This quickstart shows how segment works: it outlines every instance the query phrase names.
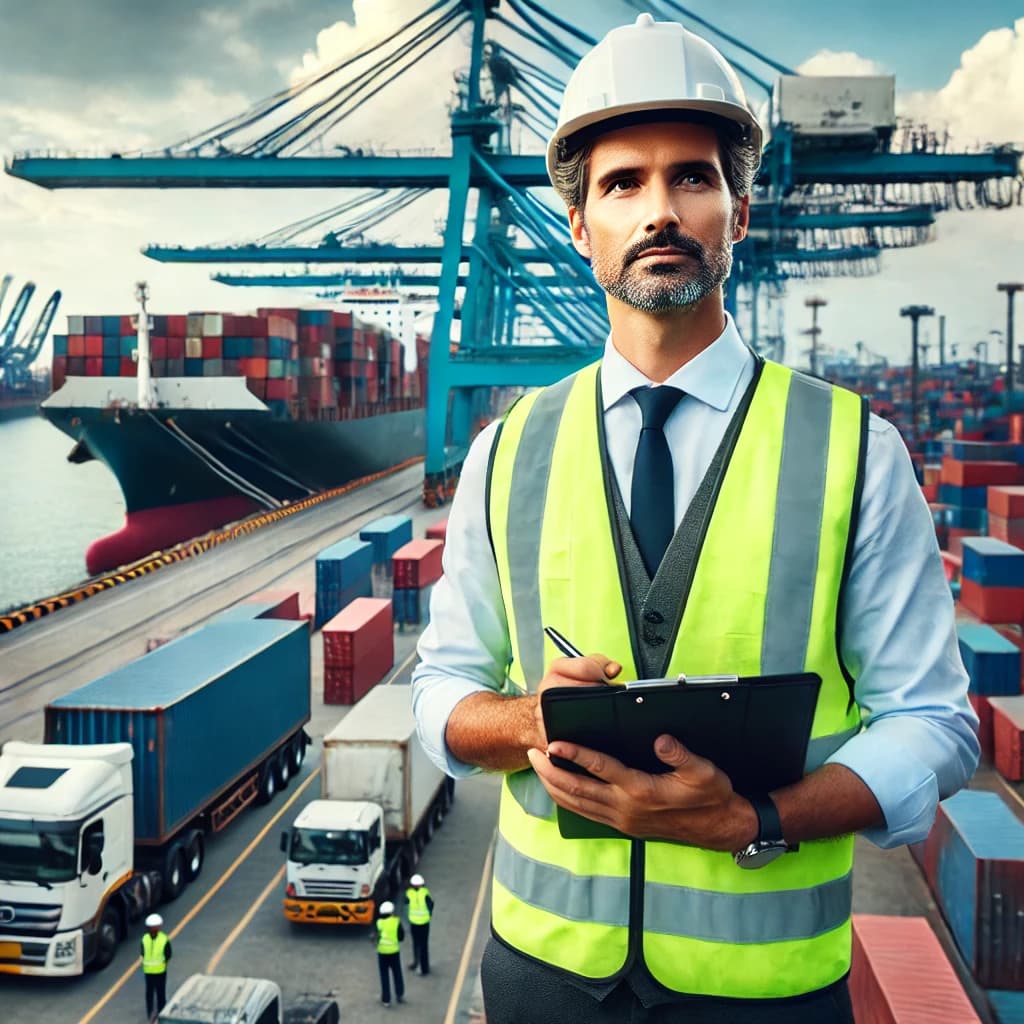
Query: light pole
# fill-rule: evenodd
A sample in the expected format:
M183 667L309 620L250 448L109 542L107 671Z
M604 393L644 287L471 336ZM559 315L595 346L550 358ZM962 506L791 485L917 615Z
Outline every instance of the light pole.
M934 315L934 309L928 306L920 305L911 305L900 308L900 316L910 317L912 321L912 353L911 386L912 422L911 435L915 442L918 437L919 411L918 386L919 365L918 352L918 322L921 317Z
M810 364L810 372L812 376L817 376L817 356L818 340L821 330L818 325L818 312L819 308L827 305L827 300L818 296L814 296L805 299L804 306L812 308L812 327L803 332L811 336Z
M1024 290L1024 283L1018 282L1002 282L997 284L997 290L1007 294L1007 321L1005 341L1006 341L1007 365L1006 374L1007 410L1012 412L1012 399L1014 386L1013 369L1013 345L1014 323L1013 319L1014 305L1014 298L1017 291Z

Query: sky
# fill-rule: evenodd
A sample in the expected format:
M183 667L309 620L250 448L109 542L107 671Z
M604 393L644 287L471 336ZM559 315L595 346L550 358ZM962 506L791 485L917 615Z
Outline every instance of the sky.
M161 148L213 125L382 37L427 7L428 0L190 0L156 4L125 0L0 0L0 151L5 158L18 151L45 149L103 154ZM259 304L300 304L310 298L294 290L232 289L208 280L212 267L157 264L138 253L146 242L190 245L249 241L338 203L344 195L329 190L46 190L0 174L0 274L37 282L33 317L53 288L64 292L57 328L67 315L130 312L136 280L148 279L155 313L200 310L245 311ZM962 149L1011 142L1024 149L1024 23L1019 1L977 0L940 19L924 0L864 0L853 8L803 0L774 4L693 0L685 8L782 65L808 74L895 74L898 113L948 132ZM1011 209L940 213L931 241L914 249L885 252L877 276L789 283L780 307L789 341L789 361L800 364L801 330L810 324L805 299L816 294L828 300L820 315L823 345L850 352L857 341L897 362L909 358L909 325L898 316L901 305L929 304L946 317L947 339L961 354L1005 324L1005 297L994 287L999 280L1024 280L1024 206ZM333 142L410 151L445 146L454 71L467 65L467 36L460 33L348 120ZM635 18L637 7L622 0L549 0L547 9L595 36ZM382 239L426 240L446 206L442 194L423 200L413 224L388 223L377 234ZM712 37L726 54L769 77L769 68L718 37ZM938 323L923 321L923 339L934 343ZM536 60L563 75L565 69L534 51ZM755 109L765 98L754 85L748 90ZM0 314L1 327L14 295L10 294ZM682 17L692 30L704 32L697 21ZM663 17L667 5L651 5Z

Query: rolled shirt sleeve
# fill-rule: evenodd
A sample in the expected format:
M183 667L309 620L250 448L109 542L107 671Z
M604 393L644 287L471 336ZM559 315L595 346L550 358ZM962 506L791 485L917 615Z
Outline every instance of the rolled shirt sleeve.
M420 661L412 675L412 700L420 741L431 760L453 778L467 777L481 770L452 758L444 738L449 715L463 698L480 691L504 692L511 655L506 617L485 516L486 469L498 425L495 421L476 437L466 458L449 517L443 559L444 574L436 584L430 601L430 620L416 647Z
M827 759L851 769L871 789L883 812L886 825L862 833L884 849L925 839L935 816L938 801L958 791L973 775L978 761L977 718L967 699L967 678L956 638L953 602L940 557L931 516L901 437L891 425L872 415L863 492L852 563L841 616L841 648L844 661L856 678L855 696L865 728Z

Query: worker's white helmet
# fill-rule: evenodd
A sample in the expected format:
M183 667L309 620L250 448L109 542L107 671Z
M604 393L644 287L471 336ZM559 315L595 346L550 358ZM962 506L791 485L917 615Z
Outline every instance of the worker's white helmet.
M569 155L564 143L580 131L606 121L649 111L691 110L717 115L741 125L759 155L762 143L762 130L748 106L739 77L715 46L675 22L656 22L650 14L639 15L635 24L614 28L582 58L567 82L556 127L547 149L547 170L553 182L556 163Z
M413 875L410 879L410 884L415 887L420 887L424 885L424 880L423 876L417 873Z
M150 928L158 928L163 926L164 922L162 916L156 913L154 913L147 916L145 920L145 927Z
M389 915L394 913L394 904L390 901L386 901L381 904L379 909L381 915Z

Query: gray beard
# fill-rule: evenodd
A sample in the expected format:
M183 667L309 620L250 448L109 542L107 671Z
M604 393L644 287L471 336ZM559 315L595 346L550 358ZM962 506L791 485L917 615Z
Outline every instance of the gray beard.
M726 280L732 270L732 244L725 239L722 248L709 252L701 246L699 255L694 249L692 256L697 265L695 270L682 266L664 264L645 267L634 261L618 268L611 268L609 260L593 257L592 270L598 283L606 293L638 311L650 314L662 314L693 309Z

